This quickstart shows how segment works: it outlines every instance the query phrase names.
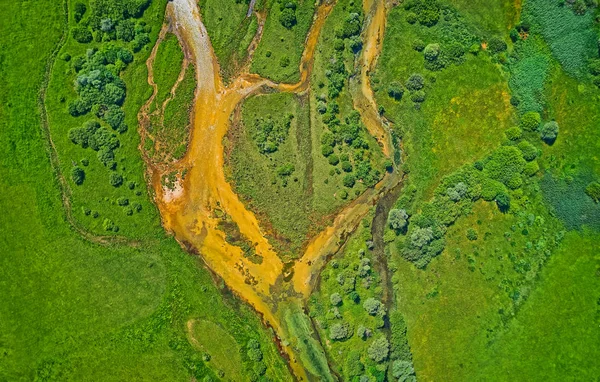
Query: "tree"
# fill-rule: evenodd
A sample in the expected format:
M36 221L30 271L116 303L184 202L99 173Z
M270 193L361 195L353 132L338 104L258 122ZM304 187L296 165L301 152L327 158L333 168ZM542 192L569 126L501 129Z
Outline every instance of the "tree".
M436 43L432 43L434 44L429 44L425 47L423 51L425 59L429 61L433 61L437 59L440 53L440 45Z
M431 227L422 228L417 226L414 230L410 238L411 245L417 248L421 248L428 244L432 241L434 237L433 235L433 231Z
M507 47L507 46L506 42L502 39L498 37L493 37L489 40L488 44L488 48L493 54L500 53L506 51Z
M77 23L79 23L83 17L87 9L85 4L84 4L80 2L76 2L74 8L74 18Z
M341 167L344 172L351 172L353 168L351 163L348 161L342 161Z
M512 141L516 141L522 137L522 129L517 126L515 126L510 128L505 131L506 138Z
M280 22L285 28L290 29L295 25L297 21L296 16L295 9L289 8L285 8L281 13L279 19Z
M114 172L112 172L109 177L109 181L112 186L115 187L119 187L121 186L123 182L123 178L121 175Z
M400 101L404 93L404 89L402 85L396 81L392 81L388 87L388 95L392 98L398 101Z
M408 222L408 215L404 209L391 209L388 215L388 224L392 229L397 230L402 230L407 226Z
M71 177L73 181L76 185L81 185L84 181L85 177L85 173L83 169L78 166L74 166L71 171Z
M351 334L350 327L348 323L336 323L331 326L330 331L330 339L337 341L341 341L347 339L350 335Z
M400 381L406 381L409 377L414 375L414 367L410 361L402 360L397 360L393 362L392 370L392 374L394 378L396 378Z
M262 360L263 356L263 354L260 348L250 348L247 350L247 354L250 360L251 360L254 362L259 362Z
M540 114L534 111L532 111L525 113L521 118L521 122L520 124L524 131L537 131L541 122L541 118Z
M352 188L354 185L356 180L353 174L346 174L343 179L343 184L345 187Z
M425 48L425 43L420 39L415 39L414 41L413 39L412 45L413 49L420 52L424 50Z
M407 89L411 90L412 91L421 90L424 86L424 78L421 74L415 73L410 76L407 80L405 85Z
M374 340L369 347L367 351L368 356L375 362L380 363L384 361L388 358L389 352L389 343L387 339L383 336Z
M531 161L537 158L538 152L537 148L534 146L529 142L525 140L523 140L517 146L522 152L524 160Z
M71 33L74 40L80 43L89 43L92 41L93 37L91 31L86 27L85 27L80 26L73 28Z
M341 305L342 302L342 298L340 294L338 293L334 293L330 295L330 301L333 306L337 306Z
M372 333L371 329L368 328L361 325L361 326L358 327L357 332L357 336L362 339L364 340L368 338L372 335Z
M542 128L540 133L541 139L545 142L550 145L552 145L556 139L559 132L559 126L557 122L555 121L551 121L546 123L545 123Z
M334 154L333 154L329 156L328 161L330 165L335 166L339 163L339 159L338 155Z
M380 310L382 306L382 303L378 300L374 298L371 297L366 300L363 304L364 309L368 312L368 314L373 316L377 315Z

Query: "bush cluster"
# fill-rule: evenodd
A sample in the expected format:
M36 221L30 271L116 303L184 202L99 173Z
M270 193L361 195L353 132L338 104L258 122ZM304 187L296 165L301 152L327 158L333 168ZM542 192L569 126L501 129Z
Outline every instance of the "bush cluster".
M73 128L68 131L68 136L71 141L85 149L89 147L90 148L97 152L97 157L101 163L110 169L115 169L116 167L114 152L120 145L120 143L116 135L96 121L91 120L86 122L80 127Z
M291 123L294 118L294 114L289 114L281 120L274 120L270 115L256 120L254 124L255 130L254 134L252 136L260 152L264 154L269 154L278 150L279 145L286 141Z
M263 359L263 354L260 345L258 341L254 339L250 339L246 346L246 353L248 357L252 362L252 369L255 375L255 378L259 378L265 374L267 370L267 367Z
M296 25L297 21L296 15L297 3L295 0L279 0L280 14L279 20L282 26L289 29Z

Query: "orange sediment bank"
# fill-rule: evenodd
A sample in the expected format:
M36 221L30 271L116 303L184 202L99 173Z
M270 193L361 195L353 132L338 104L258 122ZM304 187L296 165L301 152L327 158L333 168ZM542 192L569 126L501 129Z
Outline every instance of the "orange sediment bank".
M275 331L279 337L286 338L286 329L276 308L281 291L290 296L308 297L320 271L327 261L328 256L336 252L377 201L401 180L395 172L386 175L376 187L368 190L342 210L333 223L310 242L304 254L294 267L290 282L284 282L284 264L266 238L255 215L247 209L226 180L224 172L224 149L222 141L228 130L231 116L237 105L247 97L266 88L297 93L306 91L309 87L315 48L323 25L334 3L325 3L319 6L308 34L300 66L300 82L293 84L278 84L247 72L248 65L244 66L241 73L226 86L222 80L218 63L206 30L201 20L197 2L193 0L173 0L168 3L166 16L184 51L187 59L195 65L197 84L191 136L186 155L180 160L158 169L145 156L164 227L175 234L176 239L185 247L199 253L209 268L223 279L230 289L251 305ZM387 156L392 150L387 129L379 117L368 81L368 72L373 65L379 52L385 21L385 6L382 0L371 0L377 2L377 10L371 19L376 26L368 25L364 37L367 41L361 59L366 67L361 70L360 83L364 100L354 104L363 117L363 122L382 144ZM264 258L261 264L254 263L244 256L242 249L227 242L225 233L220 230L217 211L226 213L239 227L240 232L254 245L256 254ZM289 364L298 379L307 379L306 372L290 346L283 346L290 360ZM163 186L161 177L174 171L179 173L175 193ZM147 103L140 113L141 130L146 122ZM152 81L152 55L148 62L150 85ZM259 28L255 41L259 39L263 28Z

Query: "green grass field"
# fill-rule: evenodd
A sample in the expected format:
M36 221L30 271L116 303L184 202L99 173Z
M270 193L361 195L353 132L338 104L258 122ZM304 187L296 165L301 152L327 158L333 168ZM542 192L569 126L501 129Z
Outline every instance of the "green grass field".
M281 24L280 19L281 12L280 0L266 0L267 17L265 21L263 36L256 50L251 66L251 72L256 73L277 82L293 83L299 80L299 64L305 46L304 42L313 19L316 2L308 0L299 0L295 11L296 23L288 29Z
M175 68L181 68L183 62L184 56L176 36L174 34L168 33L163 41L159 45L153 67L154 71L154 81L158 87L158 91L153 108L160 107L168 97L179 75L179 71Z
M493 204L479 202L445 232L445 250L422 271L400 257L394 247L390 246L397 269L393 278L400 311L405 315L417 378L427 380L558 380L571 376L589 379L598 372L592 342L597 341L598 333L592 328L599 284L584 268L598 262L592 249L598 233L589 229L564 234L565 226L548 205L540 187L541 173L537 174L512 195L511 210L503 214ZM406 23L404 10L396 8L390 13L383 51L374 80L375 84L388 84L392 81L403 82L412 73L424 73L426 100L417 112L405 97L399 103L388 96L384 85L377 90L378 102L385 107L386 114L402 131L410 187L398 203L418 213L431 198L442 177L460 166L480 159L500 144L510 144L501 132L518 123L515 108L510 104L511 91L536 97L524 100L542 111L543 121L557 119L563 133L552 147L542 143L538 133L526 133L524 137L541 150L540 165L557 176L597 173L596 134L589 124L595 123L597 90L587 83L578 83L563 73L538 35L529 35L530 47L520 49L512 71L507 72L501 66L503 59L484 52L468 56L462 64L431 72L424 68L422 55L411 47L417 37L428 43L437 41L435 27L428 28ZM478 11L470 4L455 3L465 18L478 24L484 35L508 31L497 26L515 25L502 21L511 10L500 7ZM564 305L549 291L562 283L569 286L558 294L565 297ZM576 298L568 297L584 284L590 288ZM521 75L510 89L507 85L510 75ZM588 121L575 121L577 115L591 115ZM519 105L521 113L530 110ZM540 317L554 317L551 322ZM556 315L548 313L557 308Z
M49 160L47 142L41 126L37 96L44 80L46 65L62 34L64 15L62 3L45 1L36 3L3 3L0 8L3 15L10 14L15 17L0 27L3 38L0 44L2 54L2 92L0 148L4 159L0 168L2 188L10 197L0 198L3 214L0 223L3 232L10 232L0 243L3 292L0 297L0 343L1 353L0 380L183 380L217 375L218 369L209 363L205 363L186 338L185 325L189 318L209 320L222 327L243 347L251 337L258 339L264 352L272 359L267 375L276 380L289 378L270 337L250 309L215 286L212 278L197 259L184 253L172 238L165 236L158 221L157 212L144 192L138 199L147 207L139 217L145 233L130 234L138 246L94 244L82 238L66 221L59 185ZM144 80L138 89L130 81L126 107L130 121L135 120L135 112L148 95ZM141 160L134 146L129 148L131 171L140 181L139 189L146 190L142 175ZM61 90L51 83L47 98L52 124L64 109L51 97ZM156 1L148 11L148 22L158 29L164 4ZM125 76L127 82L143 73L144 61L140 59ZM69 155L60 151L63 135L56 135L55 143L61 155ZM41 24L44 28L44 38L39 38ZM62 74L58 63L53 72ZM206 345L212 350L215 343ZM59 128L51 127L53 133Z
M256 17L253 13L250 17L246 17L248 9L248 2L236 0L200 0L199 4L202 16L203 22L209 34L214 51L219 61L221 71L226 82L236 73L247 58L247 50L256 32L258 26ZM259 0L255 6L254 11L259 11L262 9L264 0Z

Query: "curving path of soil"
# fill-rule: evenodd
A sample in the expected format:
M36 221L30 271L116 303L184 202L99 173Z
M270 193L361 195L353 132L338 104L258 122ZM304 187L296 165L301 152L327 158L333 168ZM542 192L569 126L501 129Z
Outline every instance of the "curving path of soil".
M368 190L343 209L332 225L313 238L302 257L293 267L293 274L289 283L283 281L284 265L266 238L255 215L244 206L225 178L223 138L227 132L234 109L244 98L268 88L279 91L299 93L309 89L314 54L320 31L334 3L326 1L318 7L314 21L308 34L300 66L300 82L293 84L279 84L249 73L246 66L230 84L225 85L220 75L220 69L206 30L202 22L196 0L173 0L168 3L166 17L184 50L187 59L196 66L197 85L190 143L185 157L179 161L158 167L145 158L165 228L174 233L178 241L189 251L199 253L209 268L224 279L229 288L254 307L282 339L287 333L276 305L281 297L296 300L302 305L311 292L319 273L330 255L335 253L379 199L397 186L402 179L396 171L390 173L374 188ZM385 24L386 6L384 0L366 0L364 5L367 10L373 8L363 35L365 49L359 59L360 77L353 80L354 84L353 98L367 128L382 144L384 153L389 156L393 148L390 143L388 127L379 116L367 76L379 53ZM255 264L244 257L241 249L228 243L218 225L220 212L228 214L238 225L240 230L255 246L256 253L264 258L262 264ZM307 376L290 346L284 348L291 360L290 364L297 378L304 380ZM174 170L186 176L179 175L175 193L161 185L162 176ZM143 108L139 116L142 133L142 148L145 135L144 128L148 121L147 111L154 95ZM148 61L149 83L153 84L152 55ZM258 28L253 44L260 39L262 28Z

